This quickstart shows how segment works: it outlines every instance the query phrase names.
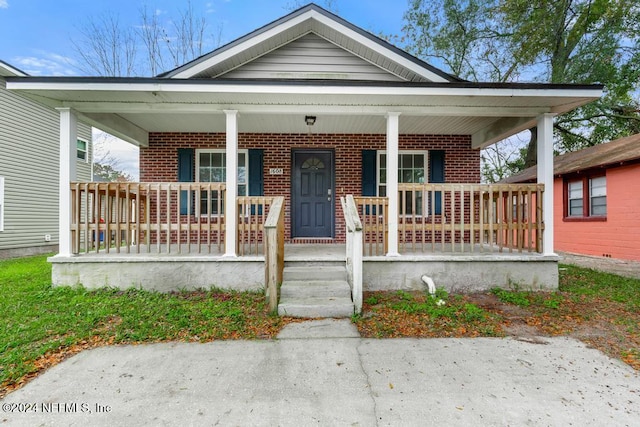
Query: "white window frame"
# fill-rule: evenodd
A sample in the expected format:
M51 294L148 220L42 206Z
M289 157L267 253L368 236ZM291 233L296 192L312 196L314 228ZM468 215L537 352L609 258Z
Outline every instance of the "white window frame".
M89 154L89 145L88 141L81 138L77 138L76 145L76 157L78 161L82 161L83 162L88 163L89 159L88 152ZM83 150L82 151L78 145L81 142L85 144L85 149ZM77 155L81 153L81 152L84 153L83 159Z
M399 158L403 155L423 155L423 165L424 183L429 183L429 174L428 176L429 168L429 154L428 150L398 150L398 169L397 174L400 169L401 159ZM380 197L380 187L384 185L386 189L386 181L383 185L380 181L381 161L381 156L386 154L386 150L377 150L376 191L376 195ZM418 215L418 214L411 215L407 214L406 216L422 217L422 214ZM398 180L398 184L402 184L399 178ZM386 191L385 192L386 196L389 196ZM407 211L406 207L402 211ZM387 170L387 178L389 173ZM399 203L403 201L399 201ZM385 168L386 170L386 163Z
M195 182L200 182L200 155L209 153L221 154L226 155L226 149L195 149ZM241 183L238 176L237 187L244 186L245 190L244 194L248 196L249 186L249 156L248 149L237 149L237 155L244 154L245 162L244 161L245 175L245 182ZM201 216L205 216L209 215L198 211L197 215ZM223 206L221 216L224 216L224 200L222 200ZM237 168L243 167L238 160ZM225 179L227 172L225 163ZM239 190L237 194L242 194Z
M0 232L4 231L4 222L5 200L5 195L4 197L5 191L5 178L1 176L0 177Z
M428 154L428 150L399 150L398 155L399 157L405 154L412 154L410 155L422 154L424 157L424 176L425 180L424 183L429 183L428 168L428 162L429 158ZM382 184L386 187L386 183L381 184L380 179L381 161L380 159L382 155L386 155L386 150L377 150L377 156L376 163L377 161L376 180L376 195L379 196L379 189ZM398 163L398 169L400 169L400 160ZM398 180L398 184L401 184L400 180ZM386 163L385 168L386 170Z

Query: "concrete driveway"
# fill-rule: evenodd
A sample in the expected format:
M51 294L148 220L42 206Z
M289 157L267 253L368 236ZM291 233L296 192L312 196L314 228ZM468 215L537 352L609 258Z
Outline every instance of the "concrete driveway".
M640 377L633 369L569 338L544 338L535 343L509 339L403 339L381 340L357 338L348 320L301 324L284 330L279 339L271 341L230 341L201 344L176 343L98 348L82 353L51 369L24 387L7 396L1 403L0 425L105 425L244 425L461 425L598 425L640 425Z

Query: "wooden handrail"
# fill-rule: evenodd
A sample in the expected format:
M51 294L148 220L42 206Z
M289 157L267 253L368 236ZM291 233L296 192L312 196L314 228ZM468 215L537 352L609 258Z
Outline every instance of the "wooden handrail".
M278 286L282 283L284 266L284 197L280 196L273 199L268 216L264 224L265 238L265 291L269 306L269 310L274 313L277 309L278 303Z
M352 294L352 299L356 313L360 313L362 309L362 287L363 275L362 271L363 267L363 236L362 232L363 228L355 201L352 195L340 198L346 226L346 259L347 275Z

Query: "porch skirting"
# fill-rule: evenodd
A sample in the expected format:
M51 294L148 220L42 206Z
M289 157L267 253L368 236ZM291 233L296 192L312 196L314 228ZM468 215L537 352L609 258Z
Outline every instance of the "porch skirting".
M52 264L52 278L54 286L81 285L89 289L104 287L129 288L141 288L163 292L213 287L234 290L263 290L265 281L264 256L225 257L220 255L125 255L102 255L61 257L57 256L48 259ZM538 254L492 253L439 253L435 254L412 254L399 257L371 256L363 258L363 287L365 291L390 290L422 290L426 287L420 278L424 275L431 277L437 286L445 289L449 292L470 292L486 290L496 287L527 290L556 290L558 286L558 257ZM344 246L315 245L315 254L290 254L285 257L285 266L302 265L344 265Z

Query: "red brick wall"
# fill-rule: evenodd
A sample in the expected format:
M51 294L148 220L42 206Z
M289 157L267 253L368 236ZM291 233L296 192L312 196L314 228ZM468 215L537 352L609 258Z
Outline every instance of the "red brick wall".
M354 134L318 134L310 136L306 134L239 134L238 139L239 149L264 149L264 187L265 195L284 195L286 202L285 209L286 239L290 241L290 201L291 149L304 148L335 149L335 182L336 223L335 232L337 241L344 241L344 223L340 206L339 197L348 194L361 195L361 151L365 149L382 150L386 149L386 135ZM225 145L225 133L150 133L149 138L149 147L140 149L140 181L145 182L172 182L177 180L177 148L212 149L223 149ZM445 150L445 180L449 183L480 183L480 152L471 148L471 137L467 135L399 135L399 150ZM268 175L269 168L283 168L283 175Z

